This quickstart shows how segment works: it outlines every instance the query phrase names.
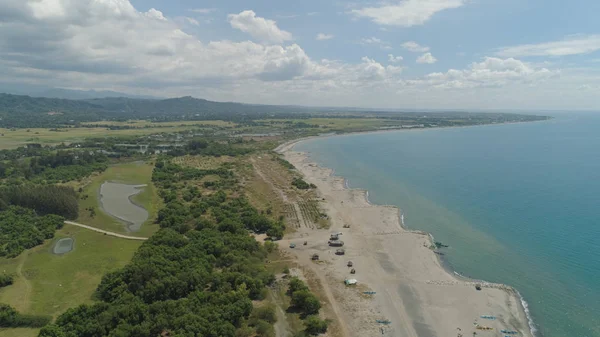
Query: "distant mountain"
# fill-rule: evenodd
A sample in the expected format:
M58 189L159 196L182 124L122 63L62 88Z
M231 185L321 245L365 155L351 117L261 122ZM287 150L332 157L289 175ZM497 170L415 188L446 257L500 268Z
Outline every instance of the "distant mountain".
M112 91L105 91L87 90L89 91L57 88L53 88L45 90L35 93L30 94L37 97L58 98L75 100L90 99L112 97L124 97L138 99L160 99L152 96L148 96L130 95L125 93Z
M163 99L158 97L139 95L133 95L120 92L96 90L77 90L51 87L40 85L36 85L12 83L6 83L0 82L0 92L16 95L25 95L35 97L55 98L76 100L85 99L91 99L109 97L123 97L139 99Z
M257 105L227 102L216 102L190 97L173 98L160 100L119 97L111 97L77 100L5 94L0 94L0 127L55 127L67 124L113 120L145 119L155 121L210 120L226 120L238 122L246 122L274 117L285 118L296 118L309 115L345 117L349 115L372 116L386 118L414 120L435 124L455 118L485 120L484 123L546 119L542 117L500 113L442 112L410 111L399 112L363 109L333 108L317 108L297 106Z
M5 94L0 94L0 127L16 127L53 126L83 122L107 120L146 119L161 121L184 120L233 120L237 121L268 117L276 114L281 115L310 111L309 108L299 107L261 105L250 105L238 103L228 103L216 102L190 97L175 98L160 100L140 99L120 97L110 97L81 100L75 100Z

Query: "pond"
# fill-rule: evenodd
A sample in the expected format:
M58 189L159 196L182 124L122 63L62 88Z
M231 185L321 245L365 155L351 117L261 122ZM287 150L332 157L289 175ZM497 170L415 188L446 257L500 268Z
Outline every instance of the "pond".
M146 185L132 185L107 181L102 184L100 190L100 197L99 199L100 207L103 211L125 223L127 230L131 232L135 232L139 231L143 223L149 218L149 214L147 210L133 201L132 197L140 193Z
M59 255L65 254L73 250L74 246L74 240L71 238L62 238L56 242L53 248L53 253Z

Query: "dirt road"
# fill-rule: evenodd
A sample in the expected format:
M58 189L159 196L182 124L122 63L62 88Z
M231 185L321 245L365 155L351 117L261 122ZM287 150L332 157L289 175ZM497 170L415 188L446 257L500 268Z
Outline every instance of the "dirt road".
M132 240L136 240L143 241L149 239L145 237L141 237L129 236L116 233L103 230L93 227L78 223L70 221L64 221L65 224L67 224L79 227L84 228L101 233L112 236L124 239Z

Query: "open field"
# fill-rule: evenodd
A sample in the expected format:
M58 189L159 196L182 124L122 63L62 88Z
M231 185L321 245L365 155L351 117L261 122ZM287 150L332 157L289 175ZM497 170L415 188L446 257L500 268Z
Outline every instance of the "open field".
M39 332L39 329L27 328L17 328L15 329L0 329L0 337L37 337Z
M184 121L162 122L154 122L143 120L131 120L122 122L120 121L104 121L81 123L83 125L98 125L121 126L144 128L163 128L184 127L195 126L200 127L205 126L228 127L233 127L237 125L233 122L216 120L198 121Z
M10 286L0 289L0 303L7 303L23 313L30 314L50 315L55 317L69 308L85 303L90 303L94 292L104 274L122 267L128 262L142 242L121 239L66 224L63 229L57 231L54 239L46 241L43 245L26 251L14 259L0 259L0 270L15 274L15 283ZM56 255L52 253L53 246L59 239L68 237L73 238L75 243L75 250L63 255ZM0 331L0 337L37 335L35 329L8 329Z
M185 167L190 167L205 170L218 169L222 164L227 163L232 163L236 161L236 158L228 156L222 156L218 157L195 155L185 155L187 156L176 157L173 159L173 163Z
M177 122L178 126L166 127L154 127L134 129L112 130L103 127L77 128L66 128L59 131L51 131L45 128L17 129L13 131L0 128L0 134L4 135L0 137L0 149L10 149L19 147L29 143L39 143L45 145L56 145L62 143L71 143L81 141L86 138L95 137L136 136L154 134L165 132L176 132L190 130L198 127L199 123L180 126L191 122ZM109 122L99 122L103 124Z
M158 225L154 223L162 202L157 193L156 188L151 181L153 165L149 163L139 162L134 162L112 166L102 173L92 177L90 181L83 187L83 195L87 195L87 198L80 201L79 217L76 222L113 232L126 234L136 236L149 237L158 229ZM106 181L112 181L138 185L146 184L147 186L138 194L131 199L148 210L149 218L142 226L139 232L131 233L127 232L125 225L100 209L99 204L99 194L100 186ZM96 215L92 217L89 210L90 207L94 209Z
M330 130L345 130L349 131L356 130L362 130L375 129L387 126L398 126L402 124L401 121L377 118L310 118L306 119L277 119L265 120L264 122L274 123L272 125L278 125L282 126L289 125L293 123L303 123L320 127L322 132L326 132Z

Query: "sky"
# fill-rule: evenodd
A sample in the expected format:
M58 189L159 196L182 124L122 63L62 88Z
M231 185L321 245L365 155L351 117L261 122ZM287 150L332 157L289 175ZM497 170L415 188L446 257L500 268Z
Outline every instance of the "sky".
M43 86L85 90L112 90L131 94L164 97L191 96L213 100L251 103L410 109L600 110L600 0L406 0L370 1L306 0L302 1L246 0L0 0L0 85Z

